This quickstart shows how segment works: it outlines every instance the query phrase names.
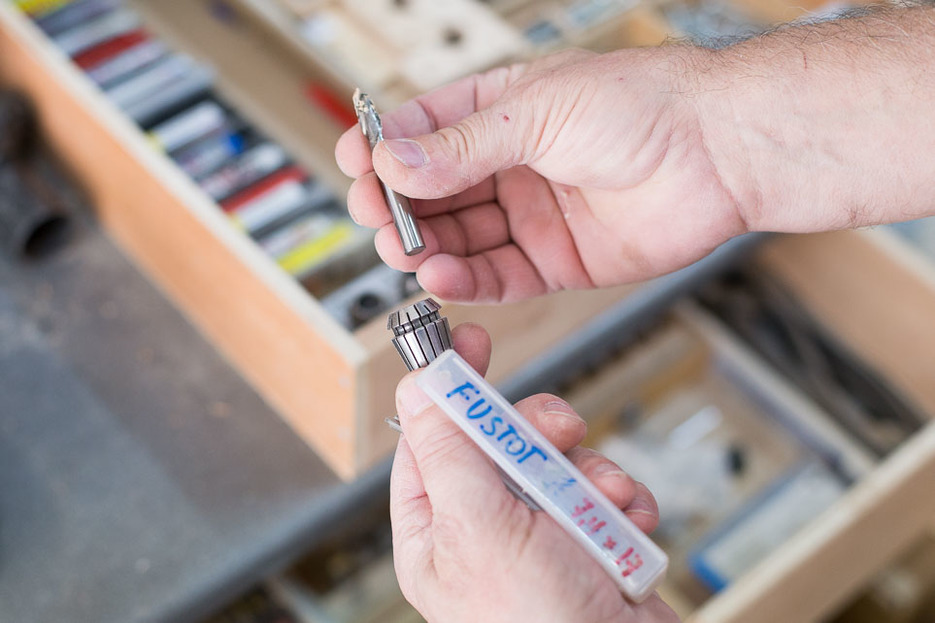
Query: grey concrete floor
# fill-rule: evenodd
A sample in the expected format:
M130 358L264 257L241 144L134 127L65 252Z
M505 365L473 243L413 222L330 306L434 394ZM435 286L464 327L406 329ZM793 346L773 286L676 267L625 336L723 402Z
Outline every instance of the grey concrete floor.
M238 376L88 218L78 218L69 244L46 259L28 262L0 260L0 621L118 623L198 620L264 576L285 566L332 529L337 513L382 502L386 467L352 485L343 485Z

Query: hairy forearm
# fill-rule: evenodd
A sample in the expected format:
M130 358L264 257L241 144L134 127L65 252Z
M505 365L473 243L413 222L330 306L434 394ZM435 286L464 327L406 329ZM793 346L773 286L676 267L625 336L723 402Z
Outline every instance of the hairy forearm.
M692 64L696 74L687 84L686 93L698 111L706 147L725 187L730 191L749 229L800 232L878 224L935 214L935 6L920 6L909 8L877 8L862 14L830 22L796 25L716 51L699 52Z

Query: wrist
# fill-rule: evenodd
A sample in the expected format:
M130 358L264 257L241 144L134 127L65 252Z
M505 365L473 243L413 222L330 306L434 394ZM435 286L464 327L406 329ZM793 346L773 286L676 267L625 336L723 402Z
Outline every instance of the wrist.
M703 57L704 66L699 67L693 95L705 148L723 186L735 201L737 212L748 231L804 232L865 224L856 222L835 222L843 215L853 213L848 207L860 203L861 165L847 149L852 138L836 126L844 107L845 94L834 91L849 69L837 67L833 73L825 67L808 67L808 54L787 38L769 36L711 52Z
M794 26L723 49L697 55L690 98L696 108L705 146L724 185L736 201L739 214L750 230L804 232L870 225L931 215L935 199L930 180L935 173L935 161L930 156L935 140L930 104L935 95L931 57L917 54L935 45L935 32L929 20L935 9L884 9L864 17L817 24Z
M717 50L701 49L692 57L691 77L684 82L686 98L694 108L704 149L721 185L734 202L738 216L747 231L782 229L775 216L808 194L808 179L800 179L799 166L811 160L808 142L803 137L785 82L797 81L796 67L782 67L784 61L767 67L757 55L749 55L742 44Z
M738 141L739 136L756 132L752 127L742 128L741 121L747 116L742 107L749 106L735 85L739 73L737 65L724 51L691 45L672 46L672 90L680 99L679 106L690 120L687 125L692 128L691 141L705 164L714 184L722 190L721 195L741 229L732 231L732 235L758 230L759 223L751 216L757 212L762 201L760 194L761 182L756 171L751 168L750 152Z

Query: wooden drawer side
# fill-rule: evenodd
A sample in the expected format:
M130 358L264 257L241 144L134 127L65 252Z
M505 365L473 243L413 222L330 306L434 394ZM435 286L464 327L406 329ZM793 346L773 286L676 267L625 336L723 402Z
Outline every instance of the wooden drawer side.
M723 598L715 599L689 619L687 623L811 623L830 613L862 586L884 565L895 558L932 524L935 515L935 423L931 423L903 446L892 457L847 494L842 500L771 556L768 565L760 565L740 579Z
M935 273L930 266L910 265L902 251L897 251L887 235L878 231L861 231L784 237L765 246L760 256L765 267L779 278L806 307L818 319L858 356L872 365L901 392L930 415L935 413Z
M866 583L880 568L895 558L932 524L935 514L935 424L931 422L905 443L834 505L785 545L690 618L691 623L815 622L832 612ZM817 320L929 416L935 415L935 358L935 280L931 266L913 262L903 247L881 232L865 231L782 237L765 246L757 258L764 268L779 279Z

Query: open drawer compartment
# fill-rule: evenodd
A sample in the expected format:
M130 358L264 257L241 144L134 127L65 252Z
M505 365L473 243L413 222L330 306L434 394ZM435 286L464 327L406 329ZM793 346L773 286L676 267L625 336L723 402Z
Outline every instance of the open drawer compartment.
M87 192L102 224L120 245L300 435L343 477L349 479L392 451L396 439L382 421L393 412L393 387L405 371L379 318L355 332L346 330L323 309L321 304L230 223L224 212L166 157L155 150L142 133L15 7L6 0L0 2L0 83L27 91L38 108L43 134ZM563 294L504 307L445 307L453 324L470 319L489 328L498 349L489 374L497 382L619 300L631 287L600 292ZM230 82L222 75L217 89L247 111L262 109L262 103ZM283 92L279 99L297 107L303 96L297 84L294 91ZM284 78L259 91L262 98L275 99ZM179 8L178 18L185 23L190 2L158 3ZM340 194L334 164L323 175ZM172 31L182 42L198 31ZM278 139L285 128L263 128ZM161 19L159 29L172 30L171 20ZM266 63L275 63L275 52L267 52ZM256 61L255 72L263 71L264 62ZM317 162L326 158L318 149Z
M688 619L699 623L755 621L817 621L831 613L871 578L875 571L894 559L930 528L935 517L935 327L935 267L886 231L862 231L783 237L763 247L757 260L765 271L777 278L821 325L884 379L897 393L927 416L929 422L881 461L878 466L858 482L839 501L758 566Z
M904 440L882 452L858 441L853 429L836 420L760 356L728 326L694 305L675 310L676 329L659 336L657 331L626 350L619 359L574 382L561 392L590 423L589 442L654 487L651 470L663 468L680 502L695 495L717 500L717 491L701 475L710 470L712 439L725 454L741 438L743 477L716 475L741 492L771 469L781 474L748 500L715 510L721 513L712 526L685 521L673 530L665 492L657 483L664 523L657 535L672 557L671 573L661 592L686 620L697 623L816 622L829 615L932 526L935 515L935 401L935 269L887 231L864 231L775 238L760 247L749 273L779 285L800 310L905 403L919 417ZM713 410L720 425L704 430L705 451L687 460L690 450L680 446L679 456L666 455L666 447L652 440L680 438L711 423ZM801 466L816 459L836 475L817 478L819 492L796 496L791 493ZM781 512L780 505L796 499L799 512ZM802 448L782 439L791 437L809 449L803 462ZM757 413L775 429L755 423ZM733 569L727 582L716 572ZM659 456L671 456L666 465L658 465ZM772 536L785 525L784 539ZM678 462L690 463L677 473Z

